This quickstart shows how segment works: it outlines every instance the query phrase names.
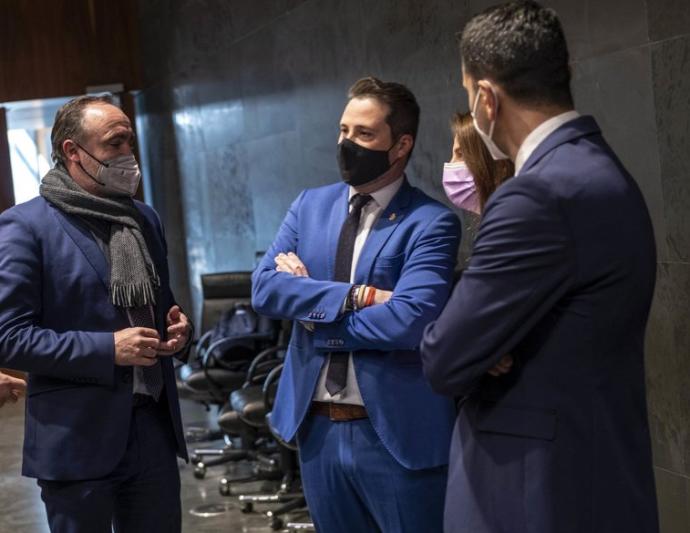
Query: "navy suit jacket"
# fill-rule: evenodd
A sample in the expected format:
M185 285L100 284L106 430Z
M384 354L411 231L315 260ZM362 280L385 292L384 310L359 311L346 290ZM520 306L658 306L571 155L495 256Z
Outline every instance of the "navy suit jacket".
M439 319L426 329L421 350L425 372L436 391L463 399L453 437L445 525L450 533L653 533L657 531L657 515L646 406L643 354L644 334L655 282L656 255L651 221L640 190L604 140L593 117L580 117L560 127L536 148L519 175L501 186L488 202L469 265ZM486 374L504 354L512 354L516 362L509 374L496 378Z
M446 464L455 410L452 401L433 392L423 375L418 348L424 327L439 314L449 294L460 234L459 220L448 209L405 182L369 233L356 266L355 283L394 291L390 302L340 315L351 283L333 281L336 251L340 230L348 212L348 187L342 183L305 191L293 203L273 243L253 275L253 305L259 313L276 318L294 320L295 324L279 386L271 422L283 438L291 441L304 419L315 391L319 375L331 351L353 351L355 370L360 391L372 424L385 447L400 464L413 470ZM274 256L291 251L299 255L311 277L297 277L275 270ZM314 322L314 333L303 327L297 320Z
M111 303L109 295L109 269L106 258L86 225L77 217L65 214L40 196L0 214L0 366L29 372L26 406L23 475L50 480L73 480L102 477L113 470L125 452L132 409L133 367L115 366L113 332L130 326L126 314ZM174 302L169 283L164 235L157 214L143 203L135 202L145 223L142 229L161 280L161 287L157 295L156 319L158 332L165 338L167 312ZM171 420L180 456L186 457L172 360L165 356L161 362Z

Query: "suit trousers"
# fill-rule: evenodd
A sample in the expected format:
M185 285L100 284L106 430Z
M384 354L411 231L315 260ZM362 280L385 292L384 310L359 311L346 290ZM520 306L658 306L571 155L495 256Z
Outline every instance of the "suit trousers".
M324 416L310 414L299 429L298 438L303 485L306 498L317 531L321 533L375 533L442 533L443 513L447 475L447 467L418 470L406 469L395 460L378 437L369 419L335 422Z
M176 454L176 443L164 395L159 403L152 402L133 408L127 447L124 455L113 472L103 478L72 481L38 480L42 499L45 504L51 533L179 533L181 529L180 480Z

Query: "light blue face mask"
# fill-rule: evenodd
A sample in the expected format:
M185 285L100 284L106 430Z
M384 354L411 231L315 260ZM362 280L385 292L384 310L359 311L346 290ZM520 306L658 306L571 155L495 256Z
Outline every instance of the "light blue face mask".
M502 151L495 143L492 138L495 125L495 118L491 123L488 135L481 130L478 124L476 116L476 110L479 100L480 92L478 88L471 114L473 121L474 128L480 136L491 155L494 160L502 160L509 159L509 156ZM495 90L490 86L492 92L497 103L496 110L498 110L498 99Z

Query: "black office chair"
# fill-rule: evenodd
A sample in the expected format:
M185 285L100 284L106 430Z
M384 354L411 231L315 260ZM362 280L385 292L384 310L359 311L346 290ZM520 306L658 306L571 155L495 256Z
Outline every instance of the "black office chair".
M203 299L201 321L197 330L200 334L199 338L194 341L193 348L187 363L178 367L176 371L178 394L180 398L192 400L202 403L208 408L213 405L218 405L218 400L205 384L203 379L198 383L199 375L191 376L201 368L204 351L208 350L215 326L223 313L239 304L249 305L251 300L251 272L226 272L222 273L207 274L201 275L201 282ZM192 427L187 428L186 437L189 442L196 442L214 440L222 437L222 432L210 430L205 427ZM234 383L223 383L225 375L214 375L215 381L221 383L223 387L233 388ZM219 374L215 370L211 370L211 374Z
M270 504L280 503L279 507L268 510L265 514L269 519L270 526L275 530L283 529L285 523L282 517L289 513L301 510L301 513L308 514L306 507L306 500L301 489L301 480L299 474L299 465L296 442L287 442L277 433L270 423L270 416L275 400L277 386L283 367L282 363L272 369L265 380L261 392L264 418L263 423L269 430L278 447L280 469L283 474L282 480L276 491L263 494L243 494L239 496L239 501L243 503L242 512L253 512L255 503ZM304 527L308 527L309 522L303 522ZM239 403L240 399L236 397L234 403Z
M208 467L242 460L265 461L263 456L258 454L268 441L269 432L255 421L256 413L260 409L256 404L262 402L255 392L257 388L260 394L261 384L272 367L278 362L275 360L276 346L263 351L253 360L246 373L244 383L234 391L225 394L229 399L220 412L217 422L226 442L226 446L219 450L213 448L209 450L199 449L195 450L192 459L195 465L194 474L199 480L205 477ZM270 471L273 464L270 460L267 464L269 471L263 472L256 471L249 476L230 480L226 477L221 480L221 485L225 482L226 489L221 488L221 493L229 492L230 483L276 478ZM239 391L243 391L239 411L231 399ZM204 459L205 456L215 456L210 459Z
M281 325L278 344L263 351L255 357L247 373L245 382L241 388L230 393L230 402L224 409L218 420L219 427L228 434L242 434L241 440L244 453L243 459L249 459L255 463L252 473L243 477L234 477L224 476L219 483L220 494L227 496L231 494L231 485L243 482L280 479L282 475L278 461L274 456L277 448L265 421L265 406L262 388L265 381L275 367L282 364L291 330L291 323L285 320ZM230 462L236 460L232 458L224 462Z

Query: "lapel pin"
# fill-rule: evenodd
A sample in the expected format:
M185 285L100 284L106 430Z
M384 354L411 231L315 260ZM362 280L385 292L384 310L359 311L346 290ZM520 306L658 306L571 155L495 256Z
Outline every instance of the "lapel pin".
M388 219L390 220L388 221L393 221L395 220L397 216L395 212L394 212L390 214Z

